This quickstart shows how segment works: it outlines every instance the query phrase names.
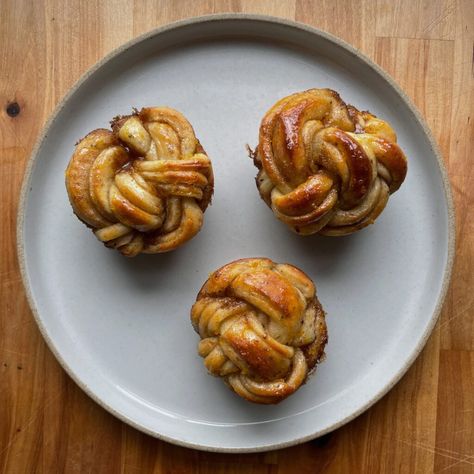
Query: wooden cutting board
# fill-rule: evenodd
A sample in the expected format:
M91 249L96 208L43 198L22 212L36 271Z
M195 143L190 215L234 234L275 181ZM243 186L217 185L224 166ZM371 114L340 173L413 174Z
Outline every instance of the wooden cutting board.
M2 0L0 4L0 268L1 272L0 357L0 471L7 473L59 472L74 473L162 473L396 473L474 473L474 187L470 180L474 178L474 91L473 68L474 4L472 0L380 0L376 1L310 0L148 1L115 0L111 1L28 1ZM457 212L457 256L451 286L438 324L422 354L400 383L369 411L334 433L303 445L269 453L244 455L202 453L157 441L120 422L89 399L62 370L43 341L27 305L19 273L15 248L15 222L20 185L25 165L39 132L58 101L89 66L125 41L164 23L192 16L227 11L270 14L304 22L330 32L355 45L391 74L418 106L435 135L448 166Z

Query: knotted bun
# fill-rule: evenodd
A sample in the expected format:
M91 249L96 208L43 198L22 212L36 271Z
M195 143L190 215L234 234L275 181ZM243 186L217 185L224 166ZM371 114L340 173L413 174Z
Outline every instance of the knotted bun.
M354 107L346 105L335 91L328 89L312 89L282 98L264 116L260 128L258 147L253 157L259 172L256 179L261 196L277 217L297 233L304 235L317 233L335 236L350 234L374 222L386 205L390 194L397 190L405 178L407 170L407 159L397 143L396 134L388 123L367 112L361 112Z
M212 375L222 377L237 394L251 402L267 404L277 403L295 392L304 382L323 355L327 337L325 314L317 298L314 285L307 275L295 267L287 264L277 264L266 258L240 259L228 264L211 274L199 293L191 311L192 324L201 338L198 349L199 354L203 357L205 366Z
M76 215L93 230L95 234L106 246L115 248L128 257L142 253L158 253L172 250L189 240L200 230L203 222L203 213L210 202L213 191L213 175L211 163L195 135L192 126L182 114L175 110L164 107L143 108L129 116L115 118L112 122L112 130L98 129L91 132L78 143L66 172L66 186L71 204Z

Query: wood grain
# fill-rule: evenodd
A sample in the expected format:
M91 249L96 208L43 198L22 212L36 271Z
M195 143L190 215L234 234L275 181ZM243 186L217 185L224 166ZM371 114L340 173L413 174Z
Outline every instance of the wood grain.
M143 1L116 0L112 2L47 0L43 2L5 0L0 3L0 183L1 230L0 345L0 471L6 473L193 473L392 473L474 473L474 271L474 196L472 154L474 147L474 92L473 68L474 6L471 0L386 0L349 2L342 0L255 1L251 0ZM226 11L273 14L318 26L354 44L394 76L424 114L439 144L449 169L457 211L457 255L451 287L440 320L424 351L400 383L369 411L336 432L303 445L269 453L229 455L198 452L160 442L125 425L96 405L68 378L45 345L29 311L21 283L15 253L15 220L21 180L27 158L44 123L62 96L88 67L118 45L156 26L185 17Z

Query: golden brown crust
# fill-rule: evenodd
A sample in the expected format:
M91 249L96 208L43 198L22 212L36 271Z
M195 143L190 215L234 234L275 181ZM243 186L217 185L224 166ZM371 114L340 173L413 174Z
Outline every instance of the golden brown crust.
M188 121L181 113L166 107L145 108L130 115L116 117L111 121L112 130L101 129L95 130L79 141L66 171L66 186L71 204L76 215L90 227L94 229L95 234L106 246L117 249L126 256L134 256L141 252L156 253L173 250L193 237L201 229L204 213L212 198L214 181L211 163Z
M211 374L222 377L237 394L252 402L268 404L277 403L293 393L303 384L309 373L323 356L327 338L325 314L317 298L314 285L307 275L295 267L287 264L277 264L266 258L248 258L232 262L212 273L201 289L191 311L191 322L201 338L198 351L204 359L204 364Z
M117 141L111 132L105 129L98 129L91 132L87 135L77 144L75 152L75 159L70 162L66 170L66 187L71 204L76 215L85 223L89 226L94 227L106 226L110 223L93 205L89 190L89 174L90 168L97 157L104 149L117 145Z
M361 112L354 107L346 105L335 91L328 89L312 89L282 98L264 116L260 128L258 149L252 157L259 170L256 181L261 196L278 218L299 234L345 235L356 231L374 222L385 206L389 195L397 190L405 178L407 170L407 159L396 142L396 134L388 123L367 112Z

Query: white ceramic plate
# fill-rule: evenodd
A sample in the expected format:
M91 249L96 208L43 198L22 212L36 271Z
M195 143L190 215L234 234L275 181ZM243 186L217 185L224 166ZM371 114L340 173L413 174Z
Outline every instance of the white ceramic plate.
M117 416L141 430L171 442L200 449L223 451L256 451L291 445L323 434L354 418L388 391L404 373L421 350L437 318L450 275L453 244L452 207L447 178L432 137L405 95L380 69L348 45L318 30L277 19L240 15L223 15L190 20L161 28L118 49L89 71L58 106L35 150L26 175L19 218L19 256L30 303L42 333L64 368L91 397ZM383 117L393 125L409 161L408 177L375 225L346 238L298 237L277 221L258 195L254 180L256 170L246 154L245 143L256 144L259 123L266 110L280 97L312 87L329 87L339 91L344 100ZM213 205L206 211L204 229L192 241L173 253L127 259L103 246L73 214L64 187L64 172L76 141L95 128L106 127L112 117L146 105L168 105L185 113L213 161L216 183ZM311 379L297 393L277 406L254 406L234 395L221 381L208 375L196 350L198 339L189 322L189 311L198 290L211 271L235 258L263 256L300 266L317 284L318 294L328 314L329 341L326 359Z

